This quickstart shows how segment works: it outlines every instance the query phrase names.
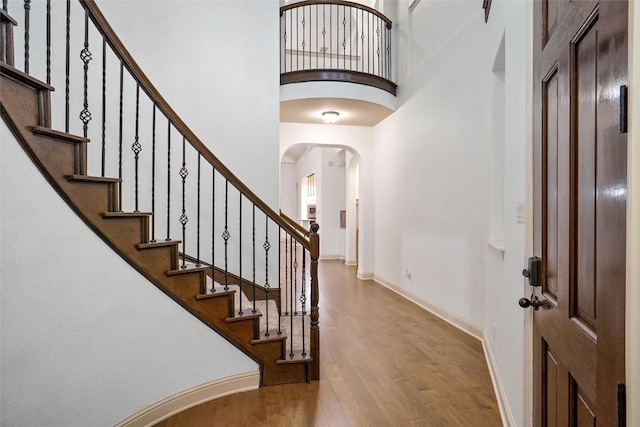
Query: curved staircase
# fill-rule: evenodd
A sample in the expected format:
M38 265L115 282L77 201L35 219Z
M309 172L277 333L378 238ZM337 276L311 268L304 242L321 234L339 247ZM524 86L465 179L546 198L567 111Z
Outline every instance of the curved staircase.
M51 129L51 93L54 88L15 68L5 57L0 64L1 111L2 117L30 157L53 187L86 224L111 247L151 282L182 307L232 343L261 366L261 386L318 380L319 374L319 331L317 325L317 294L311 295L312 307L295 314L281 312L280 290L259 285L242 277L229 274L211 265L200 261L185 263L187 255L179 251L180 240L153 240L150 231L153 212L121 212L119 192L123 179L87 175L87 156L90 139ZM262 205L258 205L289 239L309 239ZM317 270L317 224L311 233L316 254L309 251L312 289L316 286L314 275ZM251 288L262 300L254 302L249 300L246 290ZM266 313L273 319L278 319L278 328L274 328L274 320L264 322ZM223 286L213 278L220 279L222 274L227 282ZM302 336L296 340L291 339L291 333ZM4 37L2 43L11 42L10 37ZM244 197L255 197L250 192Z

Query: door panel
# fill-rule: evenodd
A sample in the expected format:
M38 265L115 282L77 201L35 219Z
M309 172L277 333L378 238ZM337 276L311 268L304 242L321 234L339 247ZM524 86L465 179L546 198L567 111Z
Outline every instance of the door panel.
M617 383L624 382L624 300L626 185L626 135L618 133L618 86L627 83L627 1L599 1L586 0L557 1L544 0L535 3L534 32L534 255L543 258L543 284L533 292L545 304L534 312L534 424L538 426L616 426L617 404Z

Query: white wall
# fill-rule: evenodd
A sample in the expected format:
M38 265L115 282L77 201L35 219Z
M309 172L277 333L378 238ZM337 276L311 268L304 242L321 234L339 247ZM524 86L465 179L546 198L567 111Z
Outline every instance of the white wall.
M1 265L0 272L1 336L2 348L0 373L2 384L0 424L10 426L100 426L113 425L145 407L184 390L219 379L258 370L255 363L168 298L119 257L82 222L52 189L20 147L2 121L0 236Z
M278 0L169 1L99 0L98 5L132 55L159 91L182 118L219 159L250 188L276 211L279 207L279 174L278 139L279 104L279 40Z
M525 2L493 1L489 24L484 23L483 10L473 1L422 1L410 14L400 2L397 21L393 23L398 32L399 109L374 129L376 182L375 187L375 273L376 279L420 300L483 335L491 362L504 395L508 422L518 425L523 423L523 363L522 348L523 310L516 304L523 292L521 272L524 256L524 224L516 222L516 204L525 198L525 151L527 136L527 19ZM504 75L492 72L503 34L505 38ZM495 238L502 239L505 248L504 261L486 243Z

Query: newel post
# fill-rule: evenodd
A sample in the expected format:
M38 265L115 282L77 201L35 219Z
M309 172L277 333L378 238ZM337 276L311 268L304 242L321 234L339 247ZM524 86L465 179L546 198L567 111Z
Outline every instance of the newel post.
M310 326L311 352L312 360L309 378L311 380L319 380L320 364L320 349L319 310L318 306L319 298L318 273L318 265L320 244L318 231L320 226L315 222L311 223L310 238L310 256L311 264L310 268L311 282L311 309Z

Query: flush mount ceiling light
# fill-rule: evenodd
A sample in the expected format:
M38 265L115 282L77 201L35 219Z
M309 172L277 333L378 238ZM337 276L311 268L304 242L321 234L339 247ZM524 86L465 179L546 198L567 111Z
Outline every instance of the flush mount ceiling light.
M325 122L326 123L330 124L334 123L337 119L339 115L339 113L335 111L327 111L322 113L323 118Z

